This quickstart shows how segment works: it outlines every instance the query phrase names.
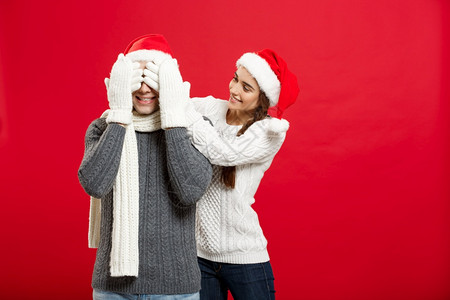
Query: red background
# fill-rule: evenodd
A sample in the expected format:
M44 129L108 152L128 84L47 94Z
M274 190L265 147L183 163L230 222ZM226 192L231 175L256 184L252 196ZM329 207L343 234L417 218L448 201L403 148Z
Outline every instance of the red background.
M298 76L301 92L297 103L284 114L291 124L287 139L261 184L255 206L267 238L276 279L277 299L340 300L439 300L450 299L450 257L449 64L449 2L445 0L367 0L191 1L23 1L1 0L0 7L0 192L2 206L0 210L1 246L0 299L90 299L90 279L96 250L87 249L88 199L78 182L76 173L83 154L85 128L108 107L103 82L117 56L133 38L146 33L163 33L179 61L184 79L192 83L191 95L228 97L228 83L234 71L234 63L242 53L268 47L276 50Z

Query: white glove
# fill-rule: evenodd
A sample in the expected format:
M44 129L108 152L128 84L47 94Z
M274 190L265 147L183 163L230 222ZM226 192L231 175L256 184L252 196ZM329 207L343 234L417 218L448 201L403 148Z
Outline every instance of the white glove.
M132 112L133 106L131 89L132 91L132 80L134 72L138 67L140 63L134 63L122 54L119 54L117 61L114 64L111 71L107 92L110 109L107 119L106 118L107 123L115 122L125 124L130 124L132 120Z
M143 75L143 70L141 69L139 64L133 63L133 71L131 83L131 93L132 93L136 91L141 88L141 84L144 80ZM106 89L108 92L110 79L109 78L105 78L104 81L106 88Z
M159 101L161 114L161 126L163 129L167 129L175 127L187 127L186 110L189 100L190 82L183 82L177 63L176 59L167 59L159 66L159 85L160 89L159 94Z
M159 92L159 77L158 75L159 71L159 67L153 62L151 61L146 64L145 70L144 68L143 72L144 76L143 79L144 83L156 91Z
M144 79L143 76L143 71L140 67L140 64L138 63L133 63L133 70L131 82L131 93L132 93L140 89L142 83Z

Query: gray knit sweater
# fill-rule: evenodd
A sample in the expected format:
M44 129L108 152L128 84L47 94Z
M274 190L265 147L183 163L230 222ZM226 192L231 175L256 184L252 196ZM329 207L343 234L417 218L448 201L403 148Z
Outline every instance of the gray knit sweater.
M185 128L177 128L165 131L161 130L149 133L136 132L138 148L139 174L139 277L111 277L109 264L110 258L113 214L112 203L112 187L118 170L125 133L125 128L117 124L107 124L104 119L97 119L88 128L85 139L85 154L78 172L79 181L88 194L101 200L101 235L95 263L92 281L93 288L109 291L132 294L179 294L194 293L200 290L200 273L196 256L195 231L195 203L201 197L208 186L212 175L212 168L207 159L190 144Z

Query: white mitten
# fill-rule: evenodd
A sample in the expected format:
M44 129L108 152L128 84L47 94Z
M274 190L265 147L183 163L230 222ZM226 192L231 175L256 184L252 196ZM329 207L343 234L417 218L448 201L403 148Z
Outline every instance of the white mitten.
M132 111L133 107L131 90L133 73L139 63L134 63L122 54L119 54L117 61L114 64L111 71L107 92L110 109L107 119L106 118L107 123L115 122L125 124L130 124L132 120Z
M133 71L131 83L131 93L132 93L138 90L141 86L141 84L144 80L143 75L143 71L140 67L140 66L134 63L133 64L133 68L139 67L137 69L133 69ZM110 79L109 78L105 78L104 81L106 88L106 89L108 92Z
M131 93L132 93L140 89L142 83L144 79L143 76L143 68L142 70L139 63L133 63L133 69L131 83Z
M190 86L189 82L183 83L176 59L169 59L164 61L159 68L159 85L160 89L159 94L159 99L161 115L161 128L166 129L176 127L187 127L186 112L189 96Z
M147 63L145 68L143 72L144 75L143 80L147 85L156 91L159 92L159 77L158 75L159 71L159 67L153 62L151 61Z

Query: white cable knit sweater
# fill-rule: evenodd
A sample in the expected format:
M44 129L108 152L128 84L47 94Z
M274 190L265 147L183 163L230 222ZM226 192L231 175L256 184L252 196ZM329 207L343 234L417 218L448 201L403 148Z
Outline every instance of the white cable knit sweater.
M194 146L209 159L214 166L214 172L212 181L207 191L197 204L196 235L198 256L212 261L228 263L242 264L259 263L269 261L269 256L267 250L267 241L260 226L257 214L251 206L255 201L254 196L265 171L269 168L274 157L283 143L286 135L285 131L275 133L270 130L270 118L256 122L248 128L244 134L239 137L235 136L241 127L226 124L227 101L216 99L210 96L206 98L196 98L192 99L197 111L211 121L199 120L188 128L188 133ZM236 184L234 189L227 188L220 180L221 170L220 166L236 166Z

